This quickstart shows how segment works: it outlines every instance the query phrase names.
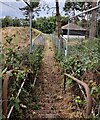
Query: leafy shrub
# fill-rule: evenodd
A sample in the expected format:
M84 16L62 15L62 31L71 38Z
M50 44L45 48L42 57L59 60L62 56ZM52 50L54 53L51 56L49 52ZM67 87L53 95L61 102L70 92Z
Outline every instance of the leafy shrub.
M100 69L97 68L100 68L100 50L99 52L100 39L95 39L95 40L84 42L80 43L82 44L72 46L68 46L68 54L67 58L64 56L62 56L56 53L56 58L60 63L61 67L65 70L63 71L66 72L71 75L72 75L77 78L80 78L83 74L84 72L89 71L95 71L99 73L100 75L99 71ZM93 107L94 117L97 116L98 116L98 110L100 99L99 101L100 95L100 85L97 85L96 82L92 81L93 82L89 81L88 80L88 85L90 88L91 94L93 98L93 103L94 101ZM85 101L82 100L84 99L80 99L80 96L76 96L74 100L76 104L77 103L80 107L81 106L80 108L82 108L82 106L81 105L83 105L84 107ZM71 81L67 80L67 82L71 83ZM78 88L75 89L78 90Z
M29 96L32 89L31 88L32 80L33 82L34 78L38 72L39 71L42 59L43 46L38 46L34 49L32 53L28 53L30 52L25 47L23 50L18 48L19 47L12 46L8 47L4 46L3 47L2 51L3 49L2 55L1 55L3 60L2 67L2 71L4 71L6 69L5 73L9 75L9 84L8 89L9 87L8 94L8 98L9 102L8 111L13 104L15 107L15 111L13 115L12 113L12 118L18 114L18 115L23 112L20 109L20 102L26 102L22 99L26 97L26 96L28 97L27 99L29 99ZM20 86L25 78L26 80L23 90L21 91L24 91L20 94L19 99L16 99L17 94L20 87ZM6 42L10 44L12 39L9 38L9 41L7 37L7 41ZM36 109L38 109L38 106L35 106ZM30 100L26 101L28 102ZM10 72L11 71L13 72Z
M63 69L68 73L75 76L76 77L80 77L85 71L92 70L97 67L99 62L99 58L98 55L99 57L98 44L99 40L95 40L93 41L89 41L86 43L84 43L84 42L79 45L71 46L68 47L68 54L67 58L64 56L62 56L58 54L56 54L56 58L60 63Z

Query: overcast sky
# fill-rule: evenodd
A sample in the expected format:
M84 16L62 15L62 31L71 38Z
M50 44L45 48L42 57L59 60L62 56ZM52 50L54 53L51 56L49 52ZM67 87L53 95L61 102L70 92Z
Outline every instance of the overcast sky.
M10 16L14 18L15 17L22 18L23 17L23 13L19 10L17 9L25 6L25 2L24 4L23 0L18 1L14 0L0 0L0 18L2 18L6 16ZM55 7L55 0L40 0L43 1L42 4L46 3L51 7ZM51 16L52 15L52 11L54 10L50 10L48 15L47 14L47 12L42 10L40 13L40 14L39 18L41 16ZM60 11L62 15L63 14L64 14L63 10L62 12L64 4L65 0L59 0ZM10 7L11 5L12 7L13 8ZM1 3L2 2L4 3ZM55 14L55 11L54 12Z

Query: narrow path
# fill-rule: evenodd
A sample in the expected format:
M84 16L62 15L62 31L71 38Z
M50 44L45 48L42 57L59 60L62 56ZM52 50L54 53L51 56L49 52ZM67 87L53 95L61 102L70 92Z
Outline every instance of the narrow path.
M72 111L71 108L72 102L72 98L69 91L69 93L67 93L67 95L62 93L63 87L62 89L63 83L63 76L61 74L61 70L60 72L59 66L55 59L54 58L54 51L52 43L50 40L46 40L45 44L44 57L42 63L41 70L40 68L40 73L38 77L38 84L35 89L36 93L35 96L37 96L39 100L38 104L40 105L40 109L36 110L32 110L34 111L31 113L32 118L69 118L73 117Z

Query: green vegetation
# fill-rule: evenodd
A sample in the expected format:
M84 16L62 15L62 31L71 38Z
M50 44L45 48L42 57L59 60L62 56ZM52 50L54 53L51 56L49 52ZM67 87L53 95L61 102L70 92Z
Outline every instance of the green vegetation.
M35 19L37 20L32 20L32 27L37 29L44 33L49 33L47 34L52 33L55 31L56 27L56 17L54 16L52 17L42 17ZM29 22L28 21L24 19L20 19L16 18L12 19L11 17L7 16L6 17L2 19L2 27L7 27L12 26L16 27L23 26L28 26ZM63 16L61 18L61 24L62 26L66 24L67 24L67 18Z
M21 23L19 19L17 18L13 19L9 16L7 16L3 19L2 20L2 27L17 26L17 27L21 26Z
M53 33L56 29L56 17L54 16L50 17L42 17L35 19L37 20L32 20L32 27L37 29L44 33L48 33L49 34ZM20 19L16 18L12 19L11 17L7 16L5 18L1 19L2 23L2 27L7 27L12 26L16 27L23 26L28 26L29 24L29 20L24 19ZM61 26L66 25L68 22L68 18L64 16L61 16ZM80 21L78 18L75 22L76 23L83 27L84 27L85 24L86 26L87 21L85 20ZM97 38L99 36L100 26L100 20L98 20L97 25Z
M24 26L28 26L28 21L25 19L20 19L16 17L14 18L9 17L11 16L6 16L6 17L1 19L2 27L2 28L12 26L17 27Z
M32 25L32 27L37 29L43 32L44 33L48 33L49 34L54 32L56 28L56 17L54 16L52 17L47 17L49 18L45 17L42 17L38 18L35 20L33 20ZM61 18L61 25L63 25L67 24L67 18L63 16Z
M66 72L76 77L80 77L83 73L89 70L93 70L97 68L99 65L99 54L100 54L98 50L98 47L99 39L91 41L89 41L85 42L87 43L83 42L81 44L70 46L68 46L68 54L67 58L62 55L57 54L56 57L59 61Z
M84 41L76 45L70 46L69 44L68 49L68 56L66 57L63 55L59 54L58 55L56 51L56 56L55 56L58 61L59 61L62 68L64 72L66 72L71 75L72 75L77 78L81 79L85 82L87 83L90 88L91 92L91 94L95 103L93 106L93 111L95 115L93 117L97 116L97 111L99 103L100 91L99 92L100 88L99 80L97 79L97 75L100 75L100 68L99 59L100 61L99 55L100 57L99 47L100 39L96 39L94 40L90 40L86 42L84 42ZM74 86L75 86L75 82L72 81L68 79L67 82L67 89L70 84L71 89L73 86L75 89L74 89L76 95L75 99L75 103L79 104L80 107L80 104L83 104L84 107L85 102L82 97L82 96L80 97L78 96L82 94L78 94L81 92L78 92L79 90L76 86L76 88ZM85 74L85 79L81 76L84 76ZM91 78L91 75L93 75L95 76ZM88 74L90 74L89 77L88 76L87 78Z
M39 70L41 65L42 55L43 50L44 46L43 45L39 45L35 46L35 47L34 51L30 54L29 53L29 47L23 49L19 49L19 47L15 47L15 46L11 44L10 46L11 41L13 41L13 38L9 36L10 37L6 37L6 44L4 45L10 45L9 47L3 46L3 51L1 55L2 59L2 71L5 71L6 74L8 74L10 81L9 79L8 99L9 103L8 110L10 110L10 108L13 104L15 106L14 111L11 117L12 119L14 116L14 119L17 118L21 119L19 118L22 116L22 112L23 112L20 106L20 104L26 104L24 105L28 106L28 102L31 100L32 103L32 95L30 99L30 94L32 91L32 85L34 81L34 79L38 73ZM18 91L24 79L26 79L26 81L23 88L21 93L19 97L20 98L16 98ZM39 107L36 103L33 107L34 109L38 109Z
M44 18L40 17L42 18L37 18L37 20L34 20L33 23L33 27L35 27L35 28L40 30L41 31L45 33L50 33L54 32L56 26L56 22L55 17L46 18L45 16ZM34 25L34 23L35 23L35 24Z
M2 27L7 27L12 25L12 18L8 16L7 16L3 19L2 20Z

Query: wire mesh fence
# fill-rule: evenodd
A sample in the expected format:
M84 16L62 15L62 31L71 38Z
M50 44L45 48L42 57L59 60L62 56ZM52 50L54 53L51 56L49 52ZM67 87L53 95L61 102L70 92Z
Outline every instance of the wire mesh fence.
M59 38L54 34L50 35L52 36L52 40L57 54L62 55L68 56L67 55L68 50L67 43L67 39L63 38L63 36L59 36L61 37ZM61 44L61 42L62 42L62 43Z
M55 47L55 50L58 51L56 52L60 54L61 48L60 43L60 39L56 36L54 34L50 35L52 36L53 43Z
M99 51L97 50L99 46L98 43L99 45L99 38L96 38L93 40L92 41L87 39L73 39L75 38L71 39L66 38L63 36L61 34L59 39L55 34L50 35L52 36L52 40L55 47L56 53L62 55L66 57L71 56L76 54L81 56L81 52L82 53L86 51L88 53L92 52L93 50L97 52ZM62 45L61 47L61 40L63 44Z
M42 47L43 49L45 41L45 40L43 36L43 35L40 34L36 36L37 37L33 39L32 43L33 47L32 51L33 51L38 47Z

